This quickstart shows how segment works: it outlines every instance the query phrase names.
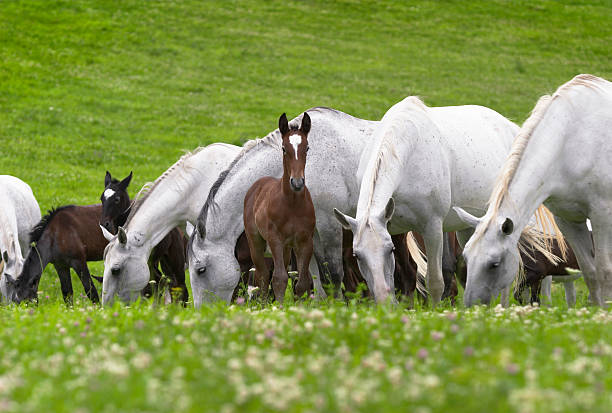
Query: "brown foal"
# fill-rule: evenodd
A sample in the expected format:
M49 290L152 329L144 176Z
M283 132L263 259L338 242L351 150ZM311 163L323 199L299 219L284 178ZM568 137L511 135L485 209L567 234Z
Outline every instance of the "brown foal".
M311 125L309 114L304 113L301 128L289 127L285 113L279 118L279 127L282 137L283 163L283 175L281 179L270 177L261 178L254 183L246 194L244 202L244 225L252 260L255 266L255 281L264 299L267 298L270 281L270 275L264 256L267 241L273 257L274 269L272 276L272 286L276 300L282 303L288 282L287 266L290 262L291 250L296 254L299 278L294 291L300 297L311 288L311 279L308 268L313 251L313 236L315 225L315 213L310 194L306 187L304 173L308 148L308 135Z

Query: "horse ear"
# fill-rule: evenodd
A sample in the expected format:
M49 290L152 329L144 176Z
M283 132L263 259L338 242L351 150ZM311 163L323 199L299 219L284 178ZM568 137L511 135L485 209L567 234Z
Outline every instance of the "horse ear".
M473 228L476 228L478 225L482 220L482 218L479 218L472 215L461 208L459 207L453 207L453 209L457 214L461 221Z
M198 220L196 228L197 233L201 239L204 239L205 237L206 232L204 224L200 221Z
M130 174L119 183L119 187L123 190L125 191L129 185L131 181L133 173L131 170Z
M123 227L119 226L117 236L120 243L124 245L127 243L127 235Z
M302 132L306 135L308 134L311 128L311 121L310 116L306 113L308 112L304 112L304 113L301 126L300 128Z
M109 171L106 171L104 186L105 184L105 187L108 187L112 181L112 177Z
M334 208L334 214L336 218L340 223L344 229L352 231L353 233L356 231L357 227L357 220L349 216L344 214L338 210L339 209Z
M101 225L99 225L103 235L106 240L110 242L114 240L116 237L116 235L111 234L106 228Z
M501 227L501 230L503 234L508 235L512 234L514 227L513 221L510 218L506 218Z
M393 198L390 198L385 208L383 218L387 223L392 217L394 212L395 206Z
M281 135L284 135L289 132L289 128L288 121L286 115L286 113L284 113L280 116L279 121L279 129L281 133Z
M4 274L4 275L6 279L7 284L12 285L15 283L15 279L9 274Z

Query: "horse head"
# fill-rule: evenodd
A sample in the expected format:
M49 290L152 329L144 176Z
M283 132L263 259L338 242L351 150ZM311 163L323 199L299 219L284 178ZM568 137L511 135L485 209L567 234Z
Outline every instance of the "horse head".
M116 233L118 226L124 225L130 209L130 200L127 189L132 178L132 171L127 177L120 181L112 177L110 173L106 170L105 183L105 188L101 196L102 208L102 213L100 219L100 225L112 233Z

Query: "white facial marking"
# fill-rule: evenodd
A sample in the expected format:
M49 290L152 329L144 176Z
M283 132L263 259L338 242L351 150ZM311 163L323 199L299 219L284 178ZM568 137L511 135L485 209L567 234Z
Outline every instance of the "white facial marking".
M298 157L298 147L301 143L302 141L302 137L298 134L293 134L289 136L289 140L290 144L294 147L294 151L296 159L297 161Z
M115 194L115 191L109 188L104 191L103 195L105 199L109 199L111 197Z

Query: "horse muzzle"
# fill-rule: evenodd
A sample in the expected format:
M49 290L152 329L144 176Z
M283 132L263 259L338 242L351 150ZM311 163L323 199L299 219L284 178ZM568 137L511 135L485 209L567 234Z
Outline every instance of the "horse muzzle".
M295 178L291 177L290 180L290 185L292 190L296 192L299 192L304 188L305 184L305 179L303 178Z

